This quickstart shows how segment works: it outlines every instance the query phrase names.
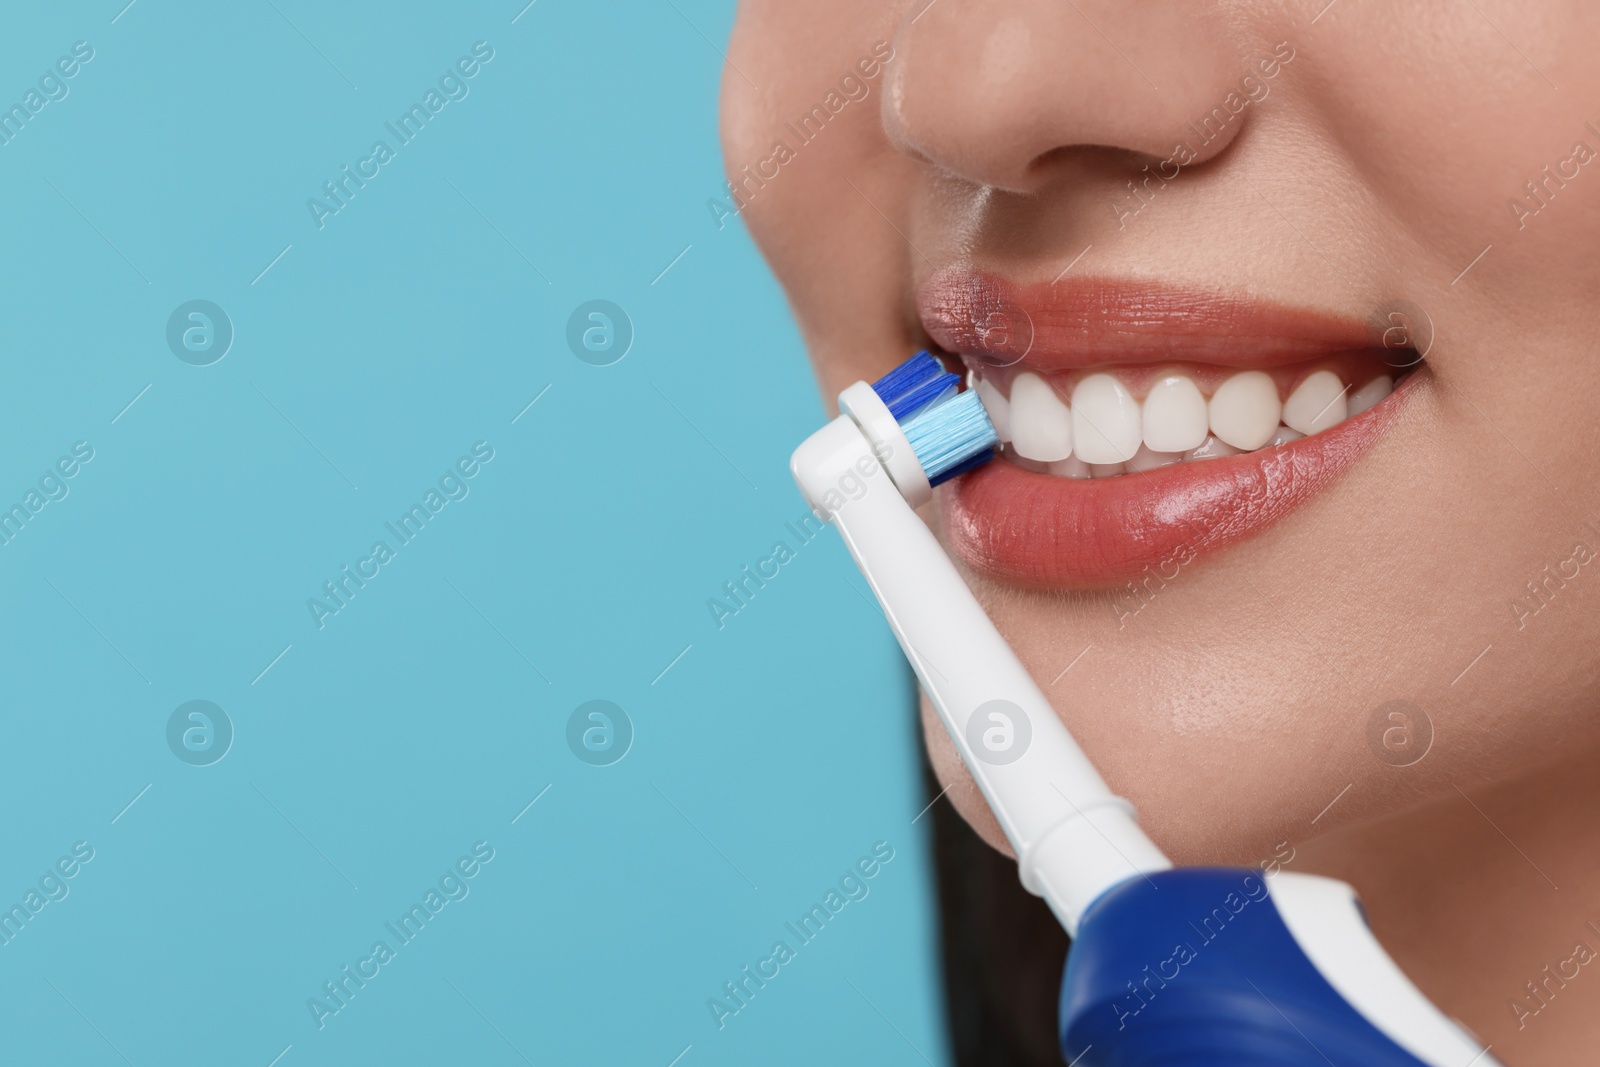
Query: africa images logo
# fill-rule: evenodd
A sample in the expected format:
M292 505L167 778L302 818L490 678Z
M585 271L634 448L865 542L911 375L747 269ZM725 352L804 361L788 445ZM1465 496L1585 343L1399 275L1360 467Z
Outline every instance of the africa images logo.
M708 998L707 1008L718 1030L725 1029L729 1020L750 1006L756 995L781 974L783 968L797 959L800 950L814 941L834 918L851 903L865 900L871 891L870 882L897 856L894 847L885 839L873 844L870 856L862 856L840 876L836 884L825 891L820 902L814 903L795 920L784 922L783 927L789 937L774 941L769 952L753 965L745 964L734 978L724 982L721 995Z
M463 455L438 479L437 488L429 487L420 500L393 521L385 522L384 527L395 543L392 547L387 539L376 540L367 555L359 558L354 565L344 564L334 579L323 582L322 597L314 596L307 599L307 609L318 630L325 629L326 620L349 606L359 592L382 573L382 568L397 558L399 549L410 544L449 503L464 500L470 493L470 481L496 456L493 446L484 439L472 445L470 456Z
M342 965L334 978L325 981L319 994L307 998L306 1006L318 1030L324 1029L328 1020L350 1006L355 997L383 972L398 956L399 951L414 941L449 904L464 901L471 892L471 882L496 856L495 848L486 840L479 840L424 891L420 902L415 902L396 919L384 923L384 928L390 936L375 941L367 954L351 964Z
M428 88L420 102L415 102L395 120L383 124L395 141L394 146L384 139L375 140L366 156L358 160L353 171L349 164L344 164L336 178L323 184L323 197L309 197L306 206L318 230L325 229L327 218L334 216L347 207L366 183L379 175L382 168L397 158L399 148L407 145L419 135L430 120L443 111L448 104L465 100L470 92L469 82L496 56L493 48L487 41L481 40L473 44L470 56L462 56L438 78L437 88Z

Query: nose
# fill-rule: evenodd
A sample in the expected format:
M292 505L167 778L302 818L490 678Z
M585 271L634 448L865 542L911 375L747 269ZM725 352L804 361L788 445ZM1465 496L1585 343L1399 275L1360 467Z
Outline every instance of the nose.
M1229 94L1241 97L1240 79L1251 71L1223 22L1211 3L1192 0L998 0L980 5L954 0L919 1L900 29L882 107L885 126L893 142L904 152L972 182L1016 193L1032 193L1053 178L1068 157L1111 150L1164 160L1181 141L1193 147L1195 164L1216 155L1235 137L1243 122L1211 120L1209 141L1195 135L1217 108L1229 116Z

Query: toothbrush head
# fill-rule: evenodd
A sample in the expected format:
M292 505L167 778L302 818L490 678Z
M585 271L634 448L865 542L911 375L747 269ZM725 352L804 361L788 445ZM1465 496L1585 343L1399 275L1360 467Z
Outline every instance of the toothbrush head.
M881 378L871 386L895 418L931 486L936 486L993 459L999 438L976 391L959 392L960 376L946 372L935 357L923 350Z
M900 422L901 429L929 480L931 488L974 469L994 458L998 436L976 391L946 394Z
M871 384L857 383L840 394L840 409L851 416L870 440L877 455L904 496L916 507L928 499L933 487L976 468L994 457L999 438L975 390L960 391L960 376L945 371L939 360L924 350Z

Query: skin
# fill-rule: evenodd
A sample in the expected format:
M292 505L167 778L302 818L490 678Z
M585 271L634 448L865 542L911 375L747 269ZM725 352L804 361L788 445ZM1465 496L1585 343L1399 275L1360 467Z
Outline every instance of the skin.
M729 47L721 122L730 181L761 159L880 41L895 49L877 80L745 200L740 216L788 293L825 396L886 370L926 342L913 306L917 284L942 266L969 264L1028 281L1052 279L1090 244L1074 273L1181 283L1365 319L1392 300L1421 307L1434 328L1425 375L1393 427L1351 471L1268 531L1193 564L1136 615L1119 619L1105 590L1043 591L966 574L993 618L1115 790L1135 801L1148 832L1180 863L1252 864L1278 851L1291 869L1342 877L1358 886L1377 934L1423 991L1516 1066L1588 1060L1600 1033L1600 960L1538 1003L1525 989L1584 943L1599 953L1600 823L1600 558L1535 601L1526 587L1571 558L1579 541L1600 552L1600 364L1593 352L1600 318L1600 158L1520 221L1507 203L1582 141L1600 152L1600 15L1591 0L1339 0L1149 0L938 0L930 7L863 0L745 0ZM1126 180L1170 153L1187 120L1208 112L1282 41L1296 54L1223 138L1133 218L1116 219ZM1426 756L1404 768L1378 757L1367 736L1373 712L1393 700L1412 701L1433 730ZM943 730L923 708L932 762L961 813L998 848L1006 847Z

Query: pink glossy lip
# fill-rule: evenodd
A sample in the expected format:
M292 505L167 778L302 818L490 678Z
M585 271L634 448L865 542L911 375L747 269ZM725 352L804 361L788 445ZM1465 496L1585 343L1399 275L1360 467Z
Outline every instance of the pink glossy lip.
M1022 285L994 275L950 267L931 276L918 293L918 311L925 329L942 347L997 363L1016 364L1044 371L1102 365L1182 361L1242 367L1278 366L1375 346L1373 327L1360 321L1325 313L1147 282L1088 277Z
M1268 528L1349 469L1392 424L1423 375L1412 375L1386 401L1336 427L1277 448L1106 479L1075 480L1034 473L1001 458L957 480L941 493L945 538L969 567L1013 584L1062 588L1103 587L1137 579L1151 571L1171 578L1174 569ZM928 334L948 350L1037 371L1106 365L1184 360L1238 367L1271 367L1369 348L1373 337L1366 323L1326 314L1143 283L1095 279L1023 287L992 276L953 270L937 274L920 292L919 309ZM1026 337L1014 327L1020 322L1029 326Z

